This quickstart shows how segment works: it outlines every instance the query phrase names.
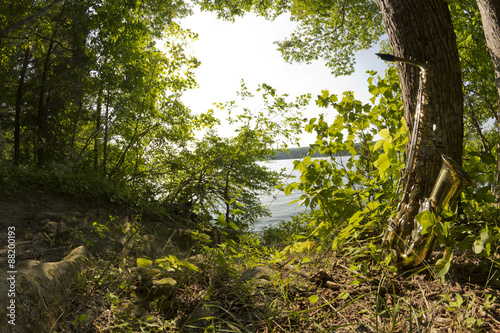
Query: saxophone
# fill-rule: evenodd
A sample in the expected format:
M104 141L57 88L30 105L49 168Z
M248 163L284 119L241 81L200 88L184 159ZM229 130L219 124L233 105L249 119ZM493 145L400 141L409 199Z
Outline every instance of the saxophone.
M417 266L428 259L434 247L436 240L435 234L431 231L422 235L423 228L415 217L426 210L437 215L437 222L441 220L440 213L444 207L454 205L463 189L473 183L471 179L460 165L444 154L439 152L439 141L435 136L436 122L436 114L432 100L432 88L429 83L429 78L432 73L427 65L416 61L385 54L377 54L382 60L403 62L420 68L419 90L417 96L417 102L407 161L398 188L398 192L403 191L402 199L398 205L396 215L390 218L383 239L383 245L391 254L398 267L405 269ZM438 163L442 164L438 175L432 175L431 172ZM436 179L435 184L431 183L432 179Z

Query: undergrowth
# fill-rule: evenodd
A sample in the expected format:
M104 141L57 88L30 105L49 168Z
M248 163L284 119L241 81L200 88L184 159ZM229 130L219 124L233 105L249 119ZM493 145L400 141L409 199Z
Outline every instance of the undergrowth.
M500 310L496 304L500 296L497 291L500 286L497 267L474 253L465 253L443 278L436 279L432 261L412 272L398 272L396 268L381 259L380 252L372 247L373 240L365 242L346 242L341 251L328 251L304 240L300 234L308 232L306 223L299 218L265 230L260 235L242 232L235 236L215 242L213 230L191 231L190 239L167 245L165 238L150 224L139 233L129 230L130 243L115 260L96 257L87 262L88 267L74 284L74 301L57 323L60 332L363 332L449 332L492 332L500 327ZM163 249L147 247L151 242L164 245ZM488 275L480 274L478 270L489 266L490 270Z

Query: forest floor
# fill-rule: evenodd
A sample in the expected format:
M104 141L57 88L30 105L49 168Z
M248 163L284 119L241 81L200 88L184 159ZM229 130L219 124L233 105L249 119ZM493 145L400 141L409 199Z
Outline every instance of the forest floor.
M172 218L152 214L139 218L138 212L115 205L46 193L41 190L0 196L0 235L4 245L8 226L16 226L16 261L37 263L61 260L72 248L84 244L93 255L85 263L85 268L74 281L65 306L49 316L53 332L322 332L500 332L500 273L488 262L469 252L456 254L449 272L442 280L433 277L431 269L423 268L412 272L396 273L374 262L354 260L363 254L363 249L350 248L341 253L331 252L289 254L278 259L252 236L248 236L254 243L214 242L220 235L182 229L182 224ZM0 267L6 267L6 245L0 251ZM435 253L431 263L439 254Z

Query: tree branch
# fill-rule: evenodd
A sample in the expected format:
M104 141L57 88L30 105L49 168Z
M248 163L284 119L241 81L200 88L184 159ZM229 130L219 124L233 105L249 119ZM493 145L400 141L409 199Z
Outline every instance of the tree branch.
M64 2L66 0L54 0L54 1L43 8L41 9L37 12L27 17L16 23L10 25L6 28L5 29L0 31L0 36L5 37L11 32L21 27L26 25L30 25L39 17L43 15L49 11L51 9L57 5L58 5Z

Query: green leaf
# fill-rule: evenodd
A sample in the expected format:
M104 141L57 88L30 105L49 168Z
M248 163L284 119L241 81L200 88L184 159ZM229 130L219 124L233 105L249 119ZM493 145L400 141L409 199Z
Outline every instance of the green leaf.
M378 133L382 138L387 139L391 137L390 132L388 129L383 129Z
M385 175L385 171L390 167L391 163L387 154L380 154L380 155L376 161L374 162L374 166L378 169L381 175L381 176Z
M227 226L227 225L224 214L220 214L217 219L218 222L223 226Z
M349 220L349 223L350 225L354 224L358 224L362 221L364 216L362 211L357 211L357 212L353 214Z
M453 256L453 250L451 247L447 248L446 248L443 254L443 257L436 262L435 271L436 277L439 278L443 277L449 270Z
M373 148L373 151L377 151L383 144L385 140L378 140L375 144Z
M231 210L231 213L234 215L240 215L246 213L242 210L238 209L235 209Z
M436 219L435 215L431 212L427 211L424 211L423 213L417 214L415 218L416 218L420 225L423 227L422 234L423 235L427 233L429 228L436 224Z
M350 296L349 292L345 291L341 292L338 296L339 299L346 299Z
M89 316L90 315L84 314L82 314L78 316L78 320L81 322L87 320Z
M176 280L170 277L167 277L162 279L153 281L154 284L161 285L169 284L169 285L173 286L178 283L177 282Z
M183 261L179 264L182 266L194 271L198 272L199 270L199 268L195 265L186 261Z
M312 295L307 299L313 304L317 303L319 299L317 295Z
M494 165L496 162L495 158L489 153L485 152L481 152L479 155L480 158L483 163L490 165Z
M145 258L137 258L137 264L139 267L146 268L152 265L153 261Z

